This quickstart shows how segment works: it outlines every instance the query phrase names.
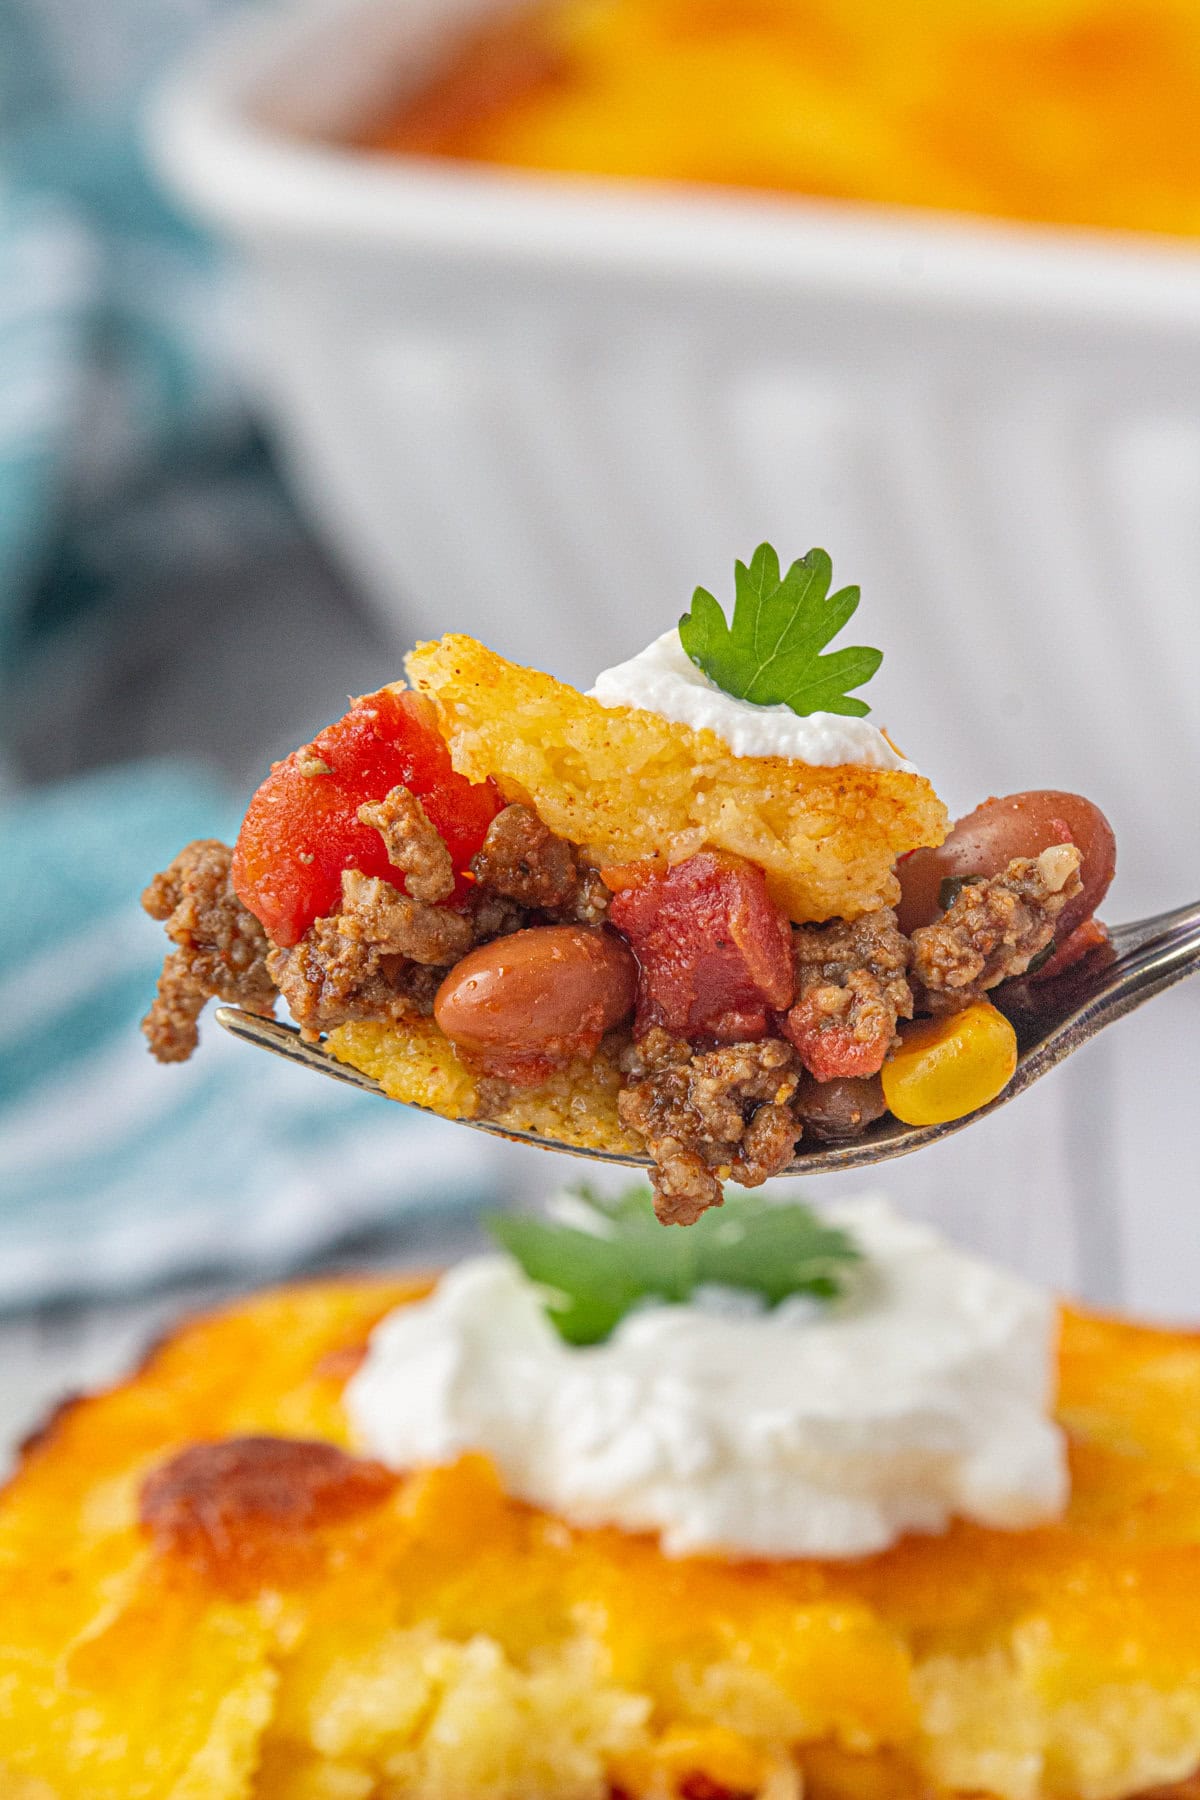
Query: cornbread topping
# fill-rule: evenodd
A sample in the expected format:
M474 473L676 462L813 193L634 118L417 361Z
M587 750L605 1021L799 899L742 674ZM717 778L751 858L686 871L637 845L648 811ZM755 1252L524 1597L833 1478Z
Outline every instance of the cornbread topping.
M818 768L852 765L917 773L916 766L899 755L881 729L865 718L820 711L802 717L785 704L759 705L726 693L692 662L684 649L676 628L661 635L634 657L599 674L589 693L605 707L633 706L695 730L710 730L738 757L787 757Z
M869 1199L829 1209L862 1249L865 1264L851 1294L831 1308L799 1296L768 1311L754 1296L726 1288L695 1296L688 1305L649 1305L626 1316L605 1342L581 1348L565 1344L545 1317L541 1291L505 1256L473 1258L445 1277L429 1299L393 1313L375 1330L367 1360L347 1388L346 1403L362 1447L394 1468L449 1461L466 1450L484 1451L497 1463L509 1493L578 1523L657 1532L668 1555L718 1551L764 1558L858 1556L884 1549L907 1531L940 1532L955 1513L1008 1530L1056 1518L1068 1499L1064 1443L1049 1415L1055 1340L1051 1297Z

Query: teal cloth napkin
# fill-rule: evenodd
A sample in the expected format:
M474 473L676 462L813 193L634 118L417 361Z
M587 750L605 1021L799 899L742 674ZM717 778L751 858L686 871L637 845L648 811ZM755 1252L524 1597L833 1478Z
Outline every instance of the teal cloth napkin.
M170 210L147 174L138 137L143 98L168 61L233 0L115 0L61 7L46 0L0 0L0 696L39 637L64 631L80 613L107 602L103 582L75 582L56 594L41 593L49 550L79 519L112 509L146 473L181 455L226 454L250 429L226 352L220 272L207 244Z
M340 1239L420 1211L470 1208L491 1189L487 1140L300 1072L230 1041L210 1019L192 1063L164 1068L154 1063L137 1026L152 997L166 939L138 907L141 888L192 836L231 836L240 809L213 775L182 763L140 763L22 792L16 720L51 740L87 712L104 646L119 642L140 615L130 596L165 591L182 553L171 528L155 523L156 495L169 489L197 544L209 549L213 631L238 655L237 583L302 552L299 532L240 395L228 347L226 290L211 248L172 213L146 174L137 139L144 95L188 39L241 0L0 0L0 1307L112 1294L202 1272L240 1277L287 1270ZM217 690L201 699L216 715L231 702Z
M189 1064L162 1067L151 1058L137 1024L150 1003L166 940L137 904L141 887L190 836L229 834L236 817L227 795L200 770L166 763L96 774L0 809L0 1307L56 1297L119 1293L197 1271L263 1274L287 1270L346 1236L419 1212L471 1209L491 1190L486 1139L317 1078L230 1040L210 1017L201 1021L202 1048Z

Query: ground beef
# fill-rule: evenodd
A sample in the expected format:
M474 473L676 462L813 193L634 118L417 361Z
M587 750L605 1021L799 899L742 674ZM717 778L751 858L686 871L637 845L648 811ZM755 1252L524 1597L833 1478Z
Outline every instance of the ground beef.
M578 882L574 893L568 902L557 910L557 917L561 922L594 925L602 923L607 916L612 894L595 869L580 867L578 871Z
M780 1024L806 1068L820 1080L870 1076L878 1071L896 1039L897 1019L912 1017L913 997L907 978L909 949L893 911L884 907L850 922L836 919L824 924L799 926L792 929L796 985L794 1002Z
M597 924L604 920L611 895L596 871L578 866L572 845L555 835L529 808L514 803L503 810L490 824L483 846L470 865L482 895L502 899L549 917L549 922Z
M295 947L271 949L268 968L292 1015L308 1037L355 1020L399 1021L417 1014L428 1017L446 969L418 964L401 955L380 952L375 946L342 934L339 915L316 920Z
M342 875L342 912L316 921L294 948L272 950L267 966L295 1019L309 1035L355 1020L398 1021L417 1013L428 1017L437 991L449 967L461 959L475 940L472 922L468 915L418 901L385 881L349 869Z
M787 1165L801 1130L789 1106L799 1078L794 1051L778 1038L694 1053L689 1044L655 1028L621 1057L627 1083L617 1099L621 1123L643 1136L654 1165L652 1176L656 1214L665 1223L691 1224L707 1207L722 1204L722 1181L730 1178L744 1186L755 1187Z
M358 818L382 832L393 864L404 870L408 892L354 869L343 872L341 912L316 922L293 950L273 950L269 967L294 1017L309 1035L355 1020L399 1021L415 1011L427 1017L444 975L475 946L557 916L603 918L609 893L594 871L577 871L570 846L552 834L526 807L510 806L498 815L471 869L476 878L465 911L427 902L415 891L451 893L454 875L447 854L443 865L429 836L437 835L408 789L397 786L381 803L361 807Z
M488 888L479 886L472 890L469 902L468 915L471 923L473 944L483 944L526 927L530 921L530 912L515 901L494 893Z
M483 846L471 862L471 870L483 886L526 907L540 909L558 908L571 900L579 881L571 845L551 832L532 810L516 803L503 809L490 823Z
M153 1053L162 1062L186 1061L198 1043L197 1019L208 997L216 997L265 1016L272 1014L276 993L267 966L270 944L257 918L240 902L230 883L231 849L217 840L199 840L187 846L164 872L157 874L142 896L142 905L153 918L164 922L167 934L177 948L166 957L156 998L142 1026Z
M455 874L451 855L443 839L429 820L419 799L404 785L396 785L381 802L360 805L357 815L359 822L379 830L392 865L404 874L406 893L418 902L434 905L449 898L455 888Z
M423 965L447 968L460 960L473 945L472 923L466 915L443 907L431 906L402 893L388 882L349 869L342 874L342 909L336 922L341 935L384 954L402 956Z
M475 946L548 919L599 924L611 897L596 871L576 869L572 847L549 831L529 809L513 805L497 815L476 865L476 878L464 911L438 904L454 893L455 877L450 853L410 789L399 784L381 801L359 807L359 821L381 832L392 865L403 873L406 890L357 870L343 872L341 911L315 921L295 947L273 947L256 918L238 900L229 883L231 850L215 841L192 844L147 888L143 903L152 916L163 920L178 949L166 960L156 1001L143 1026L153 1050L164 1061L183 1060L196 1047L198 1013L212 994L268 1016L279 992L307 1038L354 1020L398 1021L415 1013L428 1017L444 974Z
M936 1014L959 1010L1001 982L1026 971L1032 959L1052 944L1056 919L1068 902L1081 892L1080 853L1073 844L1053 845L1034 858L1014 858L1003 874L963 885L942 920L912 932L912 979L923 1009Z

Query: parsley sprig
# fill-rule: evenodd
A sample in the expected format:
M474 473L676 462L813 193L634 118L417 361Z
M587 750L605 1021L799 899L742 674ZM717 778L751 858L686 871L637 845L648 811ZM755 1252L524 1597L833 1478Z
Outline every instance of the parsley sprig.
M702 1286L717 1285L750 1291L772 1306L796 1293L827 1300L838 1297L860 1252L848 1234L823 1222L808 1206L798 1202L774 1202L755 1194L729 1194L722 1208L709 1210L686 1231L666 1231L654 1216L650 1189L640 1185L616 1197L603 1197L585 1188L561 1196L547 1217L517 1214L496 1216L487 1221L494 1238L519 1262L526 1275L545 1290L548 1315L562 1338L573 1346L601 1343L632 1308L646 1298L683 1304Z
M717 599L705 589L696 588L691 609L679 622L680 639L689 658L719 687L731 695L760 705L785 704L802 717L818 711L865 717L870 706L849 693L869 680L883 662L880 650L857 645L821 655L826 645L845 627L859 605L860 589L853 585L829 594L833 569L827 552L815 547L782 574L777 552L765 542L755 552L749 564L735 564L735 600L731 624Z

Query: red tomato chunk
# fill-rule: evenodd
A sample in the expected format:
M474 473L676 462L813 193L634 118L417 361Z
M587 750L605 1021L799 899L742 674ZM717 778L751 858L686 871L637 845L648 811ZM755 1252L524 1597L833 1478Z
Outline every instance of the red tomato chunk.
M894 1018L880 1008L850 1022L830 1019L822 1010L819 994L809 994L789 1010L780 1023L782 1034L793 1044L804 1066L819 1083L839 1079L859 1079L874 1075L883 1067L895 1033Z
M468 890L460 874L481 846L488 826L504 803L493 783L473 784L454 771L431 704L420 694L385 689L356 701L352 710L274 768L251 799L235 848L231 874L237 894L279 946L294 946L316 919L339 911L343 870L354 869L404 888L403 874L390 863L380 832L357 821L361 804L382 800L393 787L403 784L415 794L448 847L459 875L458 899Z
M676 1036L738 1042L765 1036L773 1013L788 1008L795 988L789 921L768 897L763 871L731 855L704 850L670 869L654 861L611 872L620 890L610 906L609 920L630 942L639 964L636 1028L639 1035L656 1025Z

